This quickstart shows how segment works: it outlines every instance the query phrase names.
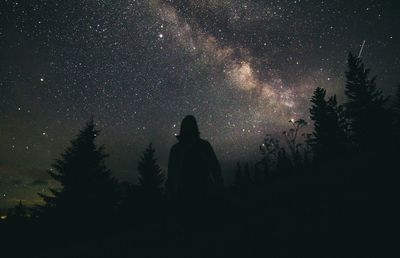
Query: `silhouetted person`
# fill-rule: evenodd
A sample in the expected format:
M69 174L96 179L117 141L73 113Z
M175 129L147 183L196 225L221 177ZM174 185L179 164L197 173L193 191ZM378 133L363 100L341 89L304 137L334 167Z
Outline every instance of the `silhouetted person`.
M209 142L205 140L201 139L196 120L194 117L189 115L184 118L181 125L180 133L176 138L180 141L171 148L168 167L167 193L169 200L180 203L178 205L198 205L212 195L218 188L222 186L223 181L221 173L221 169L217 158Z
M194 245L205 247L204 239L200 240L194 238L202 237L200 231L204 231L206 227L209 227L217 221L215 208L213 208L212 201L222 187L223 181L220 165L214 152L209 142L201 139L196 120L193 116L187 116L183 119L180 130L180 134L176 138L180 141L171 148L168 165L167 195L171 205L170 207L178 224L182 226L183 231L182 240L185 248L192 248ZM212 210L208 212L210 207Z

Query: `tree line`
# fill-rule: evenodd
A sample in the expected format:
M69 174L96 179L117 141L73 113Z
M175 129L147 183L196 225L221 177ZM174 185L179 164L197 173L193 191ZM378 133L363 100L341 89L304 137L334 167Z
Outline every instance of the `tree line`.
M350 53L346 72L345 99L340 105L335 94L329 97L323 87L316 88L310 100L310 118L312 122L312 132L308 133L304 130L307 123L302 119L289 121L289 129L283 132L281 137L267 135L259 146L261 157L256 164L238 163L233 184L217 195L212 207L213 216L206 219L212 228L205 226L204 232L197 234L203 238L221 237L205 248L204 240L197 240L206 250L203 256L261 256L267 254L274 256L360 256L383 251L378 247L379 237L387 227L391 227L390 211L397 199L398 166L397 160L400 156L400 84L397 88L396 100L385 97L376 84L376 76L372 77L360 58ZM103 146L96 146L95 140L99 134L92 117L69 146L53 164L49 174L59 184L59 188L49 189L50 194L39 194L45 203L29 209L20 202L8 215L8 229L13 233L23 225L33 231L44 228L41 238L45 239L44 245L60 250L66 243L94 241L99 236L105 237L105 243L126 255L134 244L132 254L156 257L168 251L182 236L174 230L178 227L170 215L170 206L164 192L165 173L157 163L153 146L149 145L142 155L138 165L138 184L117 181L105 164L106 154ZM115 243L115 239L129 241L122 247ZM25 239L36 244L42 242Z

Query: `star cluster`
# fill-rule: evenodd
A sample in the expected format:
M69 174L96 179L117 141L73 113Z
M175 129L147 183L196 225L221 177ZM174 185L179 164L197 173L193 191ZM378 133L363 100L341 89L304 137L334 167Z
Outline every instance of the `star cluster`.
M397 82L400 65L399 6L396 1L366 0L362 1L290 0L254 1L238 0L96 0L75 1L45 0L25 1L3 0L0 5L0 206L11 206L21 199L30 204L37 202L36 192L44 191L52 184L45 171L92 114L102 132L99 140L110 154L109 165L121 180L134 180L138 155L149 142L153 142L159 156L161 165L165 167L169 148L175 141L181 119L188 114L197 116L202 136L211 142L224 165L257 156L258 145L266 133L278 133L287 128L289 119L308 118L309 96L317 86L325 87L329 94L338 94L339 100L343 98L343 75L348 51L359 52L362 42L366 41L362 56L375 73L379 74L378 83L386 94L391 94Z

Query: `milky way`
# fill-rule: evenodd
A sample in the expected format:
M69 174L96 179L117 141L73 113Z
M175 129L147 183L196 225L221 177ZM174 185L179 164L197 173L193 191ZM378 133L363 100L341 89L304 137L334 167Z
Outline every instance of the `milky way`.
M267 133L278 135L289 126L289 119L308 119L309 100L313 90L319 86L325 87L329 94L338 94L339 100L343 100L343 78L348 51L358 52L364 40L366 41L362 57L378 76L378 83L386 94L391 94L399 78L400 58L400 33L397 27L400 9L396 1L366 1L281 0L265 1L209 0L163 1L159 0L135 1L131 0L107 1L5 1L0 3L0 207L13 205L22 198L29 205L39 200L34 193L44 191L54 183L47 177L46 170L92 114L102 132L98 140L111 155L107 163L119 179L134 181L136 177L135 169L139 154L149 142L153 142L160 160L160 164L165 167L170 146L175 142L181 119L188 114L197 116L202 136L211 142L225 169L225 176L229 179L229 167L237 161L254 160L258 157L258 145Z

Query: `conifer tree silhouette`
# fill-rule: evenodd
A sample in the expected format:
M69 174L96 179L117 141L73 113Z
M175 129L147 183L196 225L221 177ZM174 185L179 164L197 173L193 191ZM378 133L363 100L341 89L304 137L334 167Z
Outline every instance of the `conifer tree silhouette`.
M23 204L21 200L20 200L18 204L8 212L7 217L7 219L18 220L22 220L27 218L28 216L28 210L26 206L24 205Z
M164 173L158 164L155 155L155 150L150 143L146 150L143 153L139 162L137 170L139 174L138 179L139 183L138 188L138 195L139 216L141 216L140 221L147 223L152 223L160 221L161 215L163 196L163 185L165 178Z
M157 159L155 157L155 151L150 142L148 148L144 152L139 162L138 167L139 176L138 178L139 182L139 186L145 191L149 193L162 193L162 186L164 182L165 178L164 173L160 167L157 163Z
M54 179L61 185L61 189L49 189L52 195L38 194L45 200L45 205L39 207L39 216L57 219L61 217L66 218L71 222L92 220L103 219L111 214L115 208L116 198L116 181L109 170L104 163L105 159L108 155L104 153L104 146L97 147L95 141L100 131L95 129L95 125L92 117L87 123L84 129L81 130L75 139L71 141L71 146L67 148L61 156L61 159L57 159L49 172L50 176Z
M376 136L384 136L387 128L387 115L384 108L384 104L387 102L387 98L383 98L382 91L377 88L376 83L376 76L371 79L369 77L370 69L366 69L361 59L349 52L348 61L348 69L346 72L346 86L345 93L347 97L347 102L345 103L346 115L348 119L351 136L353 143L363 151L371 151L384 141Z
M331 97L327 100L325 99L326 93L325 89L318 87L314 92L311 101L310 116L314 123L314 129L310 143L313 149L314 155L314 160L321 162L326 162L327 160L340 155L345 151L345 128L342 107L337 105L336 95Z

